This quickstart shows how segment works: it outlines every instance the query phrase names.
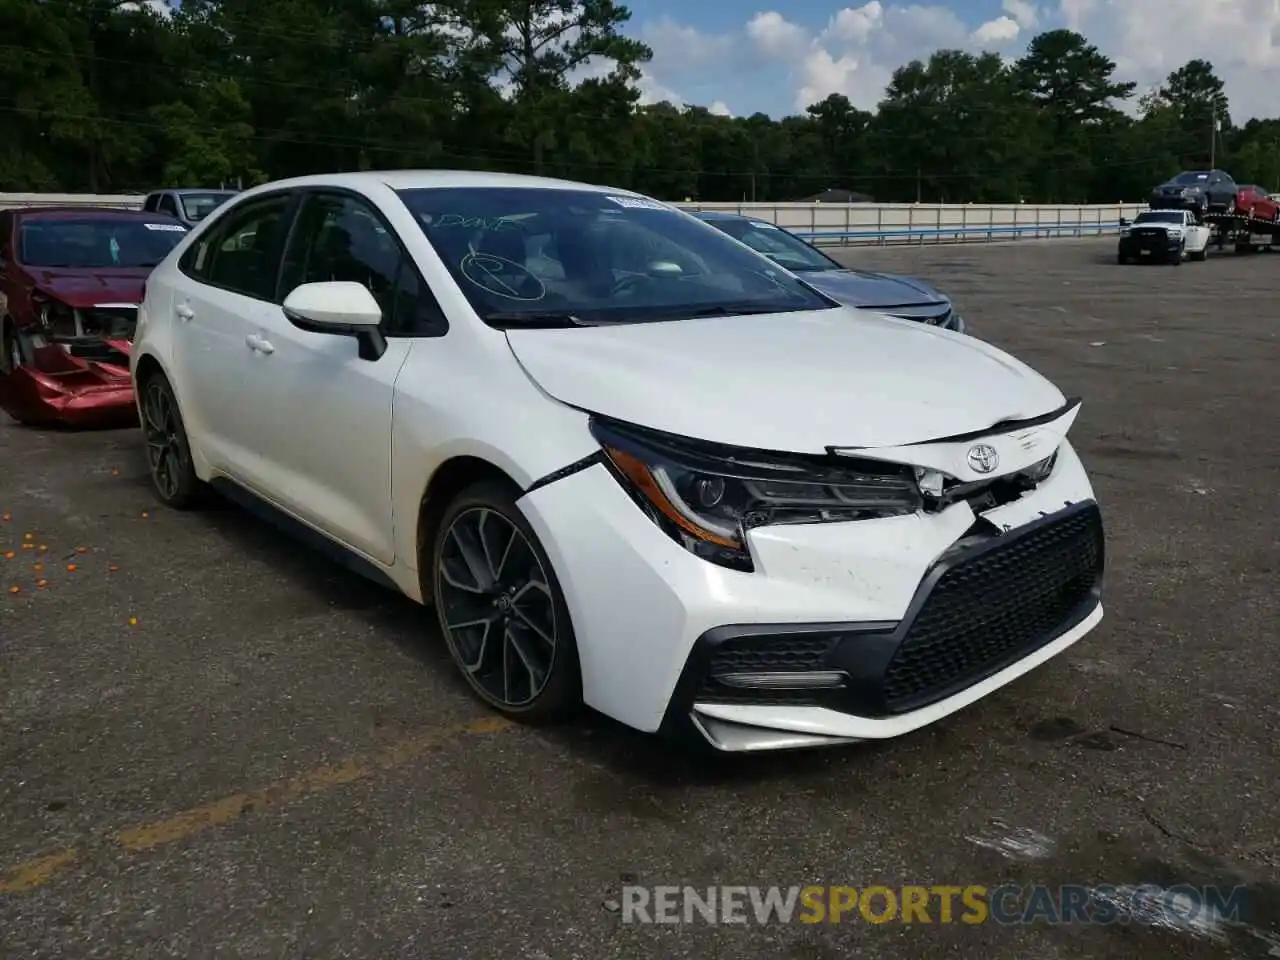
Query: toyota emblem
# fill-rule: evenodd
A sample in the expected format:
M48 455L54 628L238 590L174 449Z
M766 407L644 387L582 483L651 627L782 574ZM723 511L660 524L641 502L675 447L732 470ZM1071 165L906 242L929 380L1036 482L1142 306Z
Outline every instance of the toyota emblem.
M999 456L994 447L986 444L978 444L973 446L967 451L966 458L968 464L974 472L982 474L989 474L995 470L999 463Z

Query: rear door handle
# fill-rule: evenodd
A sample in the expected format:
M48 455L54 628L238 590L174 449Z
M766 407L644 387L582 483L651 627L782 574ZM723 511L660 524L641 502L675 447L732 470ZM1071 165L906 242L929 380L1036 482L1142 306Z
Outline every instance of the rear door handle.
M256 334L247 334L245 341L247 346L254 351L264 354L270 354L274 352L274 348L272 344Z
M188 306L184 304L180 304L175 307L175 313L182 321L189 321L194 318L195 314L193 310Z

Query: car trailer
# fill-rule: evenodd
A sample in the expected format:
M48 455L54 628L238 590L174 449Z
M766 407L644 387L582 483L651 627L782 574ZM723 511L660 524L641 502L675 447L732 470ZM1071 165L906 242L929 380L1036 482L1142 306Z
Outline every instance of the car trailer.
M1280 220L1265 220L1243 214L1209 213L1202 216L1202 222L1211 227L1213 231L1211 242L1220 252L1229 243L1233 244L1236 254L1247 254L1264 250L1271 251L1280 250Z

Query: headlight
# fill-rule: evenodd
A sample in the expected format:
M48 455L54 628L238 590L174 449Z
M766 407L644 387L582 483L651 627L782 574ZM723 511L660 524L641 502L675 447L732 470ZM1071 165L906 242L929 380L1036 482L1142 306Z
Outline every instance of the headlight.
M38 298L36 303L38 323L46 332L60 326L69 328L68 332L75 329L75 311L62 302L45 298Z
M1129 236L1131 233L1131 227L1123 227L1120 232L1120 236Z
M710 562L733 569L751 572L754 568L746 542L747 531L763 526L849 521L907 515L921 509L923 502L912 468L836 457L809 457L714 445L593 418L590 429L601 445L614 474L648 516L682 547Z

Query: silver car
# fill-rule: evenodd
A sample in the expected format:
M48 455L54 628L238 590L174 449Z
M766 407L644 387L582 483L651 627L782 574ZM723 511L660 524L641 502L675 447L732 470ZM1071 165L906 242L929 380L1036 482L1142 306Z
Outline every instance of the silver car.
M695 216L764 254L824 293L845 305L873 310L893 316L919 321L962 333L966 332L966 324L945 295L920 280L896 275L854 269L844 266L801 238L769 222L737 214L715 211L698 211Z

